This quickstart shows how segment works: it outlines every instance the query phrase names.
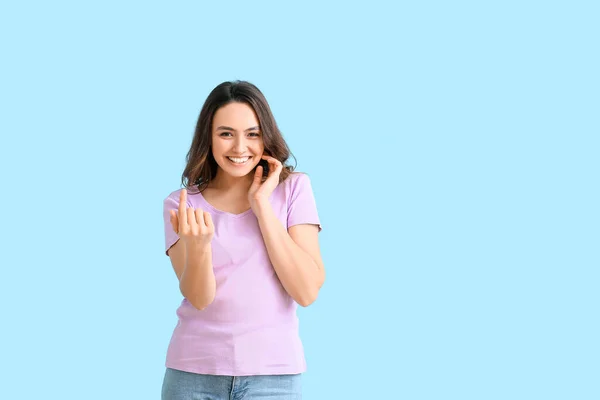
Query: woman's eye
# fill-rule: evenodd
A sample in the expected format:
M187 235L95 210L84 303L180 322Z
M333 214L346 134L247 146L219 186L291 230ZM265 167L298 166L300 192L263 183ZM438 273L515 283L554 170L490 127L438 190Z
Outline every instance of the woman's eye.
M231 133L229 132L224 132L219 135L220 136L224 136L231 135Z
M260 134L256 132L249 133L250 136L256 137L260 136Z

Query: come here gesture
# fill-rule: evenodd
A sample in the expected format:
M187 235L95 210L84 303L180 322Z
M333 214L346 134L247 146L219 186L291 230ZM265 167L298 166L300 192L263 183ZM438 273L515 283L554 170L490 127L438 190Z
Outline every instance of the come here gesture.
M192 207L187 207L187 193L186 189L181 189L180 196L179 206L177 211L173 210L170 211L170 221L173 229L184 242L186 245L205 247L209 245L213 237L215 229L210 213L204 211L200 209L195 209Z

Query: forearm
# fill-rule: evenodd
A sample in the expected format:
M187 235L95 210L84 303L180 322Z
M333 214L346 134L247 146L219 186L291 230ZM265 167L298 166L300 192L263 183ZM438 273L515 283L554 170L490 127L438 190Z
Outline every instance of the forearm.
M211 246L202 247L186 244L186 259L184 269L180 279L180 290L184 297L197 309L202 310L211 303L214 299L216 291L216 283L212 263L212 253Z
M300 305L306 306L312 303L316 298L323 281L323 270L311 256L295 243L275 214L270 204L266 201L257 206L256 214L269 257L278 277L287 293Z

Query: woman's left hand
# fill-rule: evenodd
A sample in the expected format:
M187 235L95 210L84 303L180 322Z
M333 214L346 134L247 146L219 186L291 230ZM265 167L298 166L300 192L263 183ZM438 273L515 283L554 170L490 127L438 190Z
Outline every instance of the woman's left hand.
M256 211L256 207L261 203L268 201L269 196L270 196L279 183L279 179L283 166L280 161L272 157L264 155L260 158L267 160L269 167L269 172L265 181L261 183L263 172L263 167L259 165L256 169L253 182L248 193L248 199L252 209Z

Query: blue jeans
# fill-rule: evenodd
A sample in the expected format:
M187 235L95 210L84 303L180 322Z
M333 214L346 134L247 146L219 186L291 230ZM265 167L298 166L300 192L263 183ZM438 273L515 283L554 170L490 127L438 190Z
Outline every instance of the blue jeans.
M162 400L251 400L258 399L281 400L298 400L302 399L301 390L301 374L286 375L227 376L198 374L167 368L165 374L162 389Z

